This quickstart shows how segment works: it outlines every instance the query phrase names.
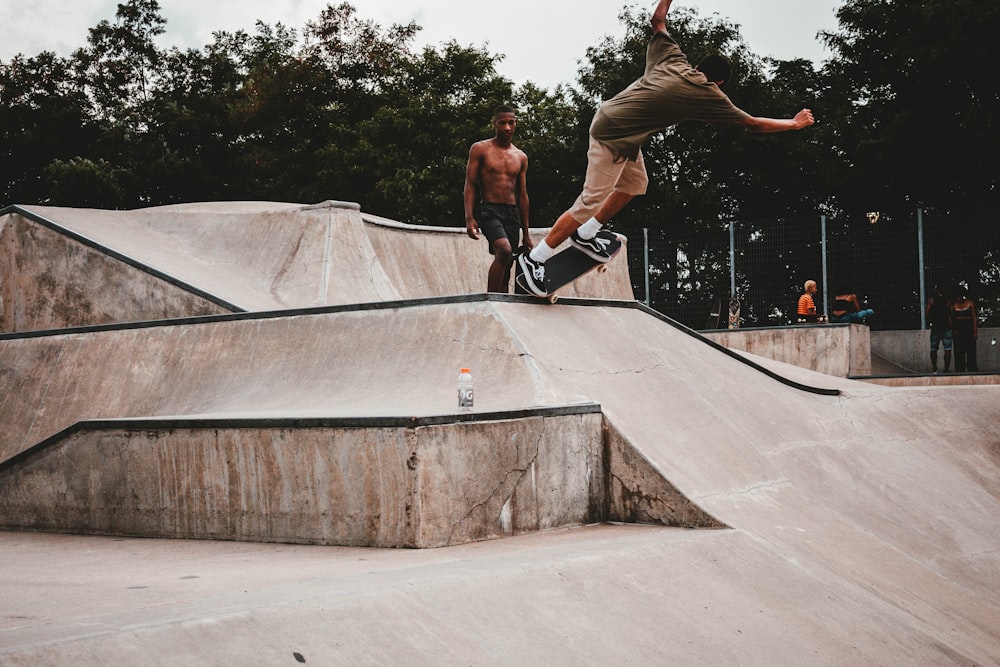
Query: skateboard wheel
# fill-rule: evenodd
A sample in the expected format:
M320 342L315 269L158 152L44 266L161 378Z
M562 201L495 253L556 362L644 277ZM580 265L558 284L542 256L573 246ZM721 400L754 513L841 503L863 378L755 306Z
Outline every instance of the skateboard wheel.
M555 304L558 300L558 295L554 294L552 294L548 296L548 300L550 304Z
M599 274L601 274L605 273L608 269L606 264L602 264L597 269Z

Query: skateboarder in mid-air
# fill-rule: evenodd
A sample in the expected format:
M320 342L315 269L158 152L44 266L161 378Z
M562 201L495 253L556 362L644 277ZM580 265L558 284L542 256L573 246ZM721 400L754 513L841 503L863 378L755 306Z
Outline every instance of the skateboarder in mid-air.
M495 257L488 271L487 288L489 292L507 293L509 289L510 271L513 261L513 249L519 246L519 235L523 235L523 246L528 249L533 248L529 233L529 202L526 185L527 156L511 142L516 128L515 109L505 105L496 107L492 122L496 133L494 138L477 142L471 146L464 188L464 204L467 234L473 239L478 239L481 231L489 242L489 251ZM476 204L476 184L481 191L481 200Z
M600 229L635 197L645 193L648 181L640 147L651 136L669 126L688 120L716 123L735 123L755 132L777 132L802 129L815 123L811 111L803 108L791 119L778 119L755 117L736 107L718 87L732 76L729 61L720 55L709 55L693 68L666 27L666 15L673 0L659 0L651 18L652 36L647 48L645 72L642 77L600 106L591 124L587 171L582 192L570 209L560 216L544 240L531 250L517 254L518 271L524 278L523 282L536 296L546 296L544 263L555 253L554 249L568 238L574 246L597 261L609 261L609 235Z

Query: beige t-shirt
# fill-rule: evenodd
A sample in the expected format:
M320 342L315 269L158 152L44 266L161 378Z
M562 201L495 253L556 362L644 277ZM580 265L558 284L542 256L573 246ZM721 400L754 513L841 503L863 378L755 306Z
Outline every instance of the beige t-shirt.
M667 32L656 32L647 46L646 67L643 76L600 106L592 122L590 133L594 138L609 147L616 155L633 160L637 158L641 146L650 136L667 127L689 119L712 123L736 123L750 116L736 107L719 88L691 65L675 40Z

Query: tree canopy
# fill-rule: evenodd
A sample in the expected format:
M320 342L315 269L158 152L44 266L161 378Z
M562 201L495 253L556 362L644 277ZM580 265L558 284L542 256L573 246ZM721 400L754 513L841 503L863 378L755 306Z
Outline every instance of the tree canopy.
M543 217L553 217L568 204L581 179L586 132L596 106L638 76L649 31L646 11L626 6L621 13L622 34L610 35L588 49L577 80L548 91L526 82L518 86L496 73L501 55L453 41L417 51L413 46L418 24L382 26L360 16L349 2L329 6L299 29L259 22L254 32L218 32L202 50L159 49L155 40L167 30L157 0L129 0L88 32L87 43L65 58L46 52L0 63L0 109L5 157L2 182L5 200L124 207L203 199L352 199L377 212L419 223L461 223L459 189L468 145L489 132L490 111L498 103L515 103L520 111L518 142L532 157L531 179ZM729 55L740 76L725 87L736 104L756 115L789 116L804 105L813 108L819 122L805 137L753 136L737 128L685 124L654 137L646 151L653 180L651 194L632 213L635 222L663 217L702 220L761 217L868 206L873 199L943 208L992 198L998 183L989 162L999 140L993 128L1000 89L993 71L988 37L1000 23L1000 7L967 1L846 0L838 12L840 30L823 35L836 55L820 67L807 60L777 61L756 56L732 23L680 6L670 12L670 27L694 61L712 50Z
M383 26L362 17L350 3L328 4L316 18L297 28L258 22L254 31L217 31L202 49L160 48L156 43L168 30L157 0L126 0L113 17L90 29L86 43L65 58L48 51L0 62L0 196L9 203L125 208L205 200L357 201L368 211L414 224L464 225L462 186L469 145L490 135L492 109L505 102L518 110L517 144L530 156L528 183L534 225L549 225L577 196L585 169L588 128L597 106L640 75L649 34L647 10L624 6L619 31L587 49L577 79L547 91L529 81L516 85L496 71L503 55L453 41L416 49L417 24ZM807 106L819 121L805 132L757 136L737 127L684 123L654 136L643 150L651 180L649 192L622 213L616 224L670 231L678 226L713 237L734 220L753 221L747 237L764 238L798 215L858 216L860 211L881 210L885 219L909 214L917 205L942 215L996 204L998 172L991 165L1000 138L994 130L1000 105L1000 78L994 76L990 37L1000 28L1000 6L971 0L844 0L838 12L839 29L822 35L834 55L821 65L804 59L781 61L755 55L735 24L682 5L671 9L668 27L694 63L711 51L730 57L738 76L723 87L738 106L758 116L789 117ZM694 294L722 283L725 265L706 248L682 247L669 240L653 263L665 289ZM951 227L952 233L973 239L971 228Z

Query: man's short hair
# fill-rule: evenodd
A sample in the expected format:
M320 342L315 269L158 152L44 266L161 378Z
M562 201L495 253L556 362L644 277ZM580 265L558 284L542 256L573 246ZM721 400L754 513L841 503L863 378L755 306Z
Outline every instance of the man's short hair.
M813 280L807 280L804 284L804 290L807 291L812 287L816 287L817 283Z
M511 105L501 104L494 109L493 117L495 118L504 113L512 113L516 114L515 110Z
M729 60L725 57L719 54L712 54L707 56L698 64L697 69L703 73L710 82L723 83L731 80L732 74L732 66Z

